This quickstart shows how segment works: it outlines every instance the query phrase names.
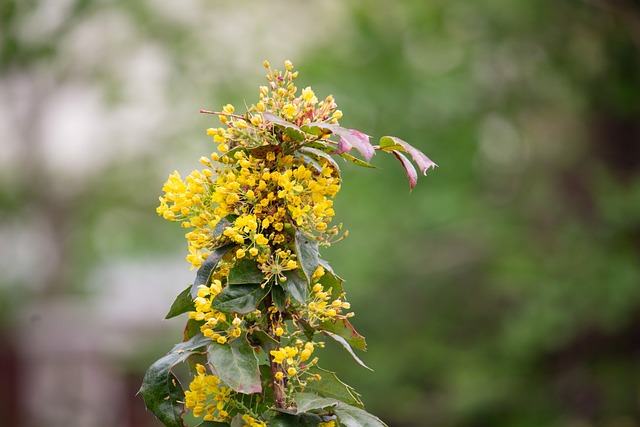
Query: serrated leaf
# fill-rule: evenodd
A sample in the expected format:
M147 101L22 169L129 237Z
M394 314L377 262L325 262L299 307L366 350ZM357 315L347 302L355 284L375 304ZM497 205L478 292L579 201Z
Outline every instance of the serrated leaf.
M325 331L333 333L345 339L346 342L352 347L361 350L366 350L366 338L359 334L347 319L338 319L334 321L325 321L320 323L320 328Z
M418 176L416 170L410 162L403 154L398 151L391 151L395 156L401 163L404 168L410 184L410 189L413 190L417 183Z
M191 296L194 300L197 296L198 290L198 286L202 285L206 285L209 283L212 272L223 257L233 246L233 244L229 244L215 249L203 263L196 273L196 278L191 288Z
M296 254L308 284L312 276L319 264L318 242L304 234L304 233L296 229L295 237Z
M332 133L339 136L341 141L339 144L338 153L347 153L352 147L359 151L368 162L376 152L369 141L369 136L359 131L342 127L338 125L318 122L315 122L301 127L303 131L318 135L319 129L325 134ZM344 151L341 151L340 144Z
M217 310L227 313L234 313L245 314L255 310L262 299L267 295L270 290L268 286L263 287L259 284L250 284L228 285L212 300L211 307Z
M370 168L376 168L378 167L372 165L369 163L359 159L347 153L343 153L339 155L344 159L349 161L359 166Z
M430 168L435 168L437 165L432 161L422 152L405 141L399 138L391 136L383 136L380 141L380 147L384 149L389 149L392 145L401 146L405 152L409 153L423 175L426 175L427 170Z
M177 296L165 318L165 319L169 319L190 311L195 311L195 307L193 301L191 297L191 286L189 286Z
M365 368L374 371L366 365L355 353L348 342L341 336L334 333L323 330L322 333L327 336L328 336L340 344L344 348L348 351L354 360L359 364Z
M238 392L248 394L262 392L258 359L253 349L243 333L243 335L225 344L212 343L208 349L208 361L213 367L219 378L232 389Z
M178 402L184 401L184 393L179 382L171 370L175 365L187 359L196 350L205 345L203 335L198 335L186 342L177 344L169 353L152 364L146 372L139 392L142 396L148 409L153 412L156 417L168 427L183 427L181 415L184 410L183 404Z
M288 279L285 281L280 283L283 289L289 294L296 300L301 303L303 303L306 301L308 294L308 287L307 280L301 276L299 268L295 270L291 270L284 272L284 276Z
M346 384L339 379L334 372L323 369L316 366L308 367L307 373L311 375L320 375L321 379L319 380L309 381L304 391L311 391L323 397L333 398L351 405L359 407L364 407L359 395L352 387Z
M269 420L268 425L270 427L316 427L322 422L322 418L315 414L303 413L295 415L283 413L279 413L279 414Z
M314 393L303 392L305 393L298 393L294 395L294 400L295 400L298 413L310 412L314 410L323 409L335 406L340 402L337 399L322 397Z
M340 402L333 411L339 420L340 426L351 427L389 427L377 417L360 408L356 407Z
M264 280L264 274L258 267L258 263L254 261L246 259L242 259L229 271L228 278L228 285L245 284L261 284Z

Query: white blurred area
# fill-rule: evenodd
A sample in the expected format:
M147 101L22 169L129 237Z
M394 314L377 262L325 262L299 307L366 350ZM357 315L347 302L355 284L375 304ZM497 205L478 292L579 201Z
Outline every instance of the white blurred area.
M134 399L127 366L137 364L145 351L159 359L169 348L163 346L180 340L184 320L162 321L175 296L189 284L195 274L184 260L184 243L172 248L158 248L135 232L135 220L142 224L157 220L153 207L166 176L175 168L187 174L210 147L204 131L212 119L198 114L199 108L215 109L229 102L219 94L230 92L229 81L253 89L244 95L250 104L263 77L262 60L267 59L279 67L286 58L293 61L342 24L339 1L304 2L248 0L240 3L200 0L173 2L52 1L14 2L13 34L21 51L0 72L0 183L7 198L0 201L0 301L4 310L1 345L16 372L5 378L3 387L14 402L0 404L0 414L14 426L85 427L153 425L133 414L142 407L142 399ZM91 210L91 204L107 195L119 203ZM176 232L177 225L163 224ZM100 191L118 192L116 197Z

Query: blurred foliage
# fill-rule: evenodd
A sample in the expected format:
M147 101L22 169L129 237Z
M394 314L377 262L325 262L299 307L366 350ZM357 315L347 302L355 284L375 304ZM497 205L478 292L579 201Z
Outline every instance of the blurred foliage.
M638 397L640 334L640 6L630 0L477 2L357 0L343 3L344 11L334 17L317 13L316 5L295 6L320 27L336 18L330 38L309 39L304 55L290 58L301 71L300 87L312 84L319 97L332 91L345 115L341 123L378 137L390 132L419 147L440 165L411 193L394 159L374 158L374 163L388 170L385 175L344 165L344 187L335 205L351 235L325 255L344 279L357 317L353 323L368 339L369 349L363 360L377 372L335 366L345 380L361 391L368 409L393 426L640 426ZM171 158L179 157L190 171L210 120L194 115L198 108L215 108L223 102L254 98L246 91L257 79L237 83L241 66L225 66L253 43L238 44L202 31L205 25L215 27L230 15L197 24L148 2L71 1L58 25L39 28L30 21L42 2L9 0L0 4L0 77L12 103L21 107L20 115L8 117L20 142L13 163L0 169L0 214L4 256L1 267L24 268L24 257L43 261L24 278L8 270L0 281L2 321L11 316L23 300L56 293L83 292L91 270L115 258L158 257L182 251L181 234L154 216L154 207ZM95 143L116 145L109 164L80 177L47 168L47 152L39 147L48 130L42 124L55 107L54 91L71 83L97 85L109 114L139 98L141 93L127 91L128 65L147 50L148 45L169 64L161 85L161 96L141 109L156 120L148 131L134 128L140 117L119 126L118 116L105 126L110 136ZM88 42L98 51L89 56L76 49L86 30L94 27L105 31ZM134 155L124 149L133 130L153 143ZM276 60L264 51L250 69L259 70L261 59ZM20 89L25 79L33 79L33 92ZM235 6L242 16L254 16L247 6ZM211 1L208 11L223 12L221 5ZM49 245L38 245L44 229ZM281 44L293 43L293 36L278 39ZM249 34L251 25L237 28Z

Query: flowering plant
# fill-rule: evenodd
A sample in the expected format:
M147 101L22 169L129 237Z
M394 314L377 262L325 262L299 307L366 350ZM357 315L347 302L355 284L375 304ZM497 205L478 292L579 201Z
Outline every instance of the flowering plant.
M332 154L361 166L372 167L369 162L377 149L397 156L407 174L411 189L416 185L418 173L406 155L410 156L423 174L435 165L427 156L401 139L385 136L376 147L370 144L368 135L338 125L342 114L331 95L320 101L308 86L298 96L292 64L286 60L284 72L273 70L266 61L268 86L260 86L260 100L240 115L231 104L224 106L221 112L202 111L217 115L224 126L206 130L217 144L217 151L199 160L206 168L192 172L184 181L175 171L165 184L157 213L187 229L188 260L197 271L194 283L179 294L165 318L189 313L183 340L148 369L140 391L147 407L168 427L197 426L257 427L262 426L373 427L386 425L378 418L365 411L358 392L338 379L335 373L321 368L315 351L325 345L318 337L338 342L361 365L367 367L352 349L365 350L365 341L348 320L354 315L343 288L343 281L319 255L319 246L328 246L346 236L339 225L332 225L333 201L341 186L340 170ZM187 360L188 390L182 390L178 365ZM349 154L354 147L364 159Z

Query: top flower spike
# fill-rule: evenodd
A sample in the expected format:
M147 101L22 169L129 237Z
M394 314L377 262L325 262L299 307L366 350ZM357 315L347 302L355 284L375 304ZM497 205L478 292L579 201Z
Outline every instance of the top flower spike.
M239 147L250 148L272 145L279 146L284 153L303 152L305 156L313 158L336 154L360 166L374 167L368 163L377 150L393 153L405 169L412 190L417 183L417 173L413 165L403 153L408 153L417 165L421 173L426 175L427 170L438 166L419 150L399 138L391 136L382 137L379 145L373 145L369 142L370 136L356 130L341 127L338 122L342 115L342 111L338 110L334 98L330 95L320 102L311 88L306 86L297 97L297 88L293 83L298 75L290 61L285 61L285 73L272 69L266 60L263 65L270 71L267 75L268 86L260 86L260 100L256 105L252 105L245 114L232 116L234 106L226 105L222 112L200 111L209 114L218 114L223 124L227 125L229 129L209 129L208 133L224 137L226 143L219 146L220 151L231 150ZM363 156L364 161L356 158L349 153L354 148ZM222 137L215 140L222 141Z

